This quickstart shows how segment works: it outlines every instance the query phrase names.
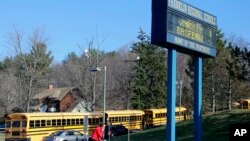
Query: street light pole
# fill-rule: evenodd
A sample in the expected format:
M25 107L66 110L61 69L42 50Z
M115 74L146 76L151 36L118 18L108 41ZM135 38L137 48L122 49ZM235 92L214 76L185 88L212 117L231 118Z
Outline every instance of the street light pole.
M105 125L105 117L106 103L106 64L104 67L104 89L103 102L103 125Z
M180 80L179 83L179 121L181 121L181 104L182 90L182 80Z
M105 118L106 104L106 64L103 68L104 68L104 79L103 84L104 82L103 87L103 91L104 89L103 94L103 119L102 123L103 127L103 133L105 132L105 126L104 128L105 124ZM99 67L98 67L94 69L90 69L90 71L101 71L101 68ZM106 140L104 138L104 134L103 134L103 138L101 139Z

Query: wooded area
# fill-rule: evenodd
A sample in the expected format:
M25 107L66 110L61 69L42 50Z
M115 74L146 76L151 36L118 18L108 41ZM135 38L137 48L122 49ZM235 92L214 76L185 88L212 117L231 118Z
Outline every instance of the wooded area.
M88 52L81 52L80 57L74 52L68 53L67 57L61 62L57 63L53 63L53 54L48 48L49 45L43 30L34 30L28 39L29 44L25 44L26 39L21 30L15 28L7 39L8 46L12 51L13 55L5 57L0 63L0 104L3 109L1 115L9 113L13 111L20 111L29 112L31 97L45 89L50 85L57 87L78 87L84 97L83 101L92 105L86 109L93 112L97 109L102 109L103 101L103 92L104 72L90 72L91 68L107 66L107 103L106 109L136 109L155 108L166 107L167 53L166 49L150 44L150 36L141 29L138 34L137 41L120 48L119 50L111 52L105 52L101 45L105 42L95 38L90 39L87 45L79 47L83 50L88 48ZM241 38L236 37L229 39L225 39L222 32L218 30L217 43L217 57L214 59L203 59L203 110L206 112L213 112L221 110L232 109L233 103L243 98L249 98L250 62L250 57L249 44ZM186 107L192 111L193 104L193 57L178 53L177 62L177 72L178 90L176 104L179 105L181 100L181 105Z

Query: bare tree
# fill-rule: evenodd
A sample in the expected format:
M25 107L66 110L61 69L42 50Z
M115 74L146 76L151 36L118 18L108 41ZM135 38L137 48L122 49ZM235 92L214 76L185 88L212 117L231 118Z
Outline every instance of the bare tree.
M24 42L23 37L23 33L19 30L16 28L14 28L14 33L10 34L8 42L11 48L15 49L15 59L17 60L18 66L18 77L23 80L25 86L24 86L26 93L25 91L26 94L24 102L26 106L26 111L29 112L29 108L30 100L31 96L36 92L33 92L35 83L39 83L39 81L41 81L48 71L48 66L52 63L53 57L51 57L51 52L47 52L47 48L46 46L47 40L44 36L44 30L39 29L33 30L32 34L29 38L29 42L26 46L23 42ZM29 54L25 48L25 47L30 49L30 50Z
M10 70L8 70L0 73L0 81L5 83L1 83L0 86L0 94L1 92L0 99L0 104L4 109L4 110L3 114L7 114L11 112L11 109L17 106L19 106L17 102L18 102L18 94L16 90L17 82L16 78L17 79L14 75L14 73Z

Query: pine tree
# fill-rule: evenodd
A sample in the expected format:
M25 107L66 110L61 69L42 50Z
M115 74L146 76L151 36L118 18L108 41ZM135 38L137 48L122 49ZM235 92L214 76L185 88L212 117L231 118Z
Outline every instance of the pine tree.
M17 71L16 76L23 80L24 83L26 87L26 93L27 95L25 99L26 107L26 111L29 112L29 108L31 96L35 93L33 91L39 83L39 81L46 79L46 77L50 70L50 67L49 67L53 60L53 57L51 51L47 51L47 45L41 42L37 42L32 45L30 52L31 53L24 54L20 54L16 56L16 60L18 61L18 67Z
M219 29L217 32L217 38L216 43L217 53L216 58L205 58L203 61L203 95L204 111L210 111L215 112L217 106L216 105L217 101L216 100L216 96L219 94L223 93L221 87L225 86L225 76L227 72L226 71L225 61L225 57L227 53L225 46L226 42L223 39L223 35ZM193 80L194 72L194 62L193 64L194 59L192 55L187 63L188 67L186 70L186 74L191 78L189 79ZM193 89L193 82L191 82L191 85Z
M166 104L166 70L165 51L161 48L157 46L150 44L150 40L148 36L141 29L138 36L139 42L138 42L132 45L132 52L137 53L140 57L132 83L132 104L133 108L137 109L154 108L164 107Z

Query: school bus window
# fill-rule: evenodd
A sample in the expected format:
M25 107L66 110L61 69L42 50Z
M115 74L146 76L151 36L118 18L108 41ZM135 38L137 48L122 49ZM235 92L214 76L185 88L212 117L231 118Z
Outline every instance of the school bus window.
M22 127L26 127L27 126L27 122L26 121L22 121L21 126Z
M70 123L70 119L65 120L68 122L65 124L70 125L72 125Z
M79 125L79 119L76 119L76 125Z
M56 120L54 118L52 121L52 126L56 126Z
M45 125L45 120L41 120L41 127L44 127Z
M30 123L30 127L34 127L34 120L31 120Z
M80 125L84 124L84 120L82 119L80 119Z
M115 117L115 122L119 121L118 120L118 117Z
M12 123L12 127L20 127L20 121L13 121Z
M47 126L51 126L51 120L47 120Z
M136 116L132 116L132 121L136 120Z
M92 122L91 117L89 120L88 118L88 122L91 126Z
M6 128L10 128L11 123L9 122L11 121L6 121Z
M153 118L153 114L149 114L149 118Z
M36 127L40 127L40 120L35 120L35 125Z
M61 126L61 119L57 119L57 125L60 126Z
M66 125L66 120L64 119L62 119L62 125Z
M71 124L74 125L75 125L75 119L71 119Z

